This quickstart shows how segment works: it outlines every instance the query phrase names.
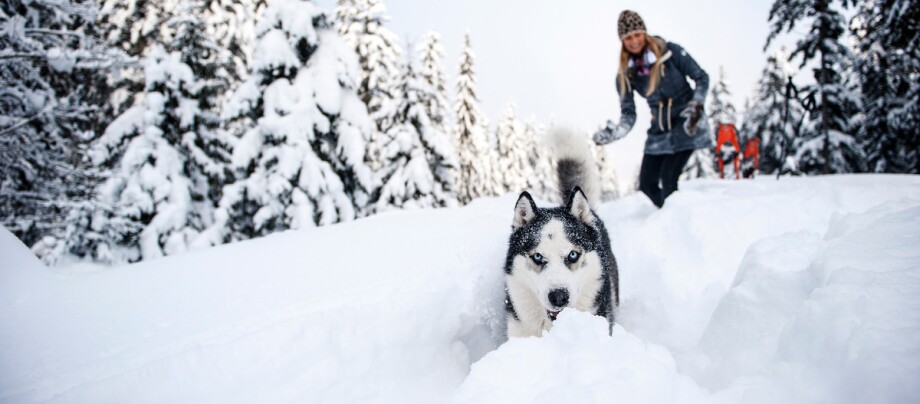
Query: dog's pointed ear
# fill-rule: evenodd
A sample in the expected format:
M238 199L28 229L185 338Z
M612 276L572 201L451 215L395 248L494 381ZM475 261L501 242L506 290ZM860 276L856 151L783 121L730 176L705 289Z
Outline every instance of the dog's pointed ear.
M571 193L567 206L570 213L575 217L584 223L590 225L594 226L594 215L591 209L590 204L586 196L580 187L575 187Z
M512 229L515 230L523 226L533 220L536 216L537 207L529 193L525 191L520 195L515 207L514 220L513 218Z

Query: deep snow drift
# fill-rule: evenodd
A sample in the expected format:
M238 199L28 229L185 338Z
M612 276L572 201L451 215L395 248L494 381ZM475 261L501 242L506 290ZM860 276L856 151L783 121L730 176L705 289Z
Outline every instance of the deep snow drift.
M920 271L920 176L839 176L833 177L684 182L660 212L638 194L601 206L598 212L607 224L620 267L622 303L613 337L607 336L604 320L582 313L563 311L549 335L501 343L502 265L515 196L478 200L464 208L386 213L352 223L299 231L116 268L75 267L47 269L4 229L0 237L0 402L438 402L550 402L709 403L920 402Z

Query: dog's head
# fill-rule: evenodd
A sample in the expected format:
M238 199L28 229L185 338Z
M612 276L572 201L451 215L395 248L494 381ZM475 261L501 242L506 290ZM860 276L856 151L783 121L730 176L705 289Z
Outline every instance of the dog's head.
M524 287L530 290L543 306L549 319L554 320L560 311L567 307L574 307L586 291L586 285L595 285L602 272L602 266L598 252L599 244L598 229L596 225L597 218L592 211L585 195L579 188L574 188L564 206L544 209L537 208L531 196L526 192L522 193L515 206L509 252L506 264L506 274L513 279L515 287Z

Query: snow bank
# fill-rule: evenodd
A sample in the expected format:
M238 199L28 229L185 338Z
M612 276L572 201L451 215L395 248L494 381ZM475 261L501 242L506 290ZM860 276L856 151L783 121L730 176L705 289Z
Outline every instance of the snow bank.
M914 201L920 200L920 176L903 176L850 175L807 178L784 178L780 181L767 177L751 181L700 180L681 183L681 191L669 198L665 209L657 211L639 195L601 206L599 210L607 225L621 271L624 327L651 341L681 352L693 350L718 302L732 284L736 272L750 246L761 239L804 231L824 234L834 217L864 212L883 203L909 198Z
M896 403L920 402L920 390L916 384L920 377L920 249L920 201L907 199L879 205L862 214L835 215L827 231L822 234L803 232L774 237L755 243L745 257L731 290L721 301L700 344L701 350L712 363L703 369L698 379L712 388L732 387L733 393L742 393L745 402L801 402Z
M920 286L920 176L841 176L802 179L686 182L659 212L639 194L600 206L599 213L608 226L620 267L622 303L613 337L606 336L603 320L577 312L564 312L546 337L502 341L502 265L515 196L478 200L463 208L389 213L334 226L281 233L256 240L83 274L80 268L47 270L5 230L0 240L0 402L289 402L558 402L709 403L920 402Z
M576 311L563 311L554 323L553 329L542 338L531 337L511 340L473 366L470 374L455 396L456 402L483 403L576 403L599 402L650 403L700 403L708 395L688 377L677 372L676 365L670 353L662 347L644 342L618 325L614 328L612 337L608 335L608 324L603 318Z
M43 282L20 282L17 277L0 285L3 306L0 310L0 402L105 402L117 398L147 402L204 401L231 402L276 402L280 401L351 402L381 399L415 402L432 401L461 383L472 361L498 345L492 330L502 309L501 263L508 220L497 208L474 208L379 215L361 222L308 231L283 233L256 240L82 275L54 276L45 269ZM3 274L16 271L3 259Z

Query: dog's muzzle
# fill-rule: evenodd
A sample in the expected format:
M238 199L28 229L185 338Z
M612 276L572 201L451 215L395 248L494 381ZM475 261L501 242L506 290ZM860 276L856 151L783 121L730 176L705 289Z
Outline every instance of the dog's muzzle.
M551 320L555 320L561 310L567 306L569 302L569 292L565 289L554 289L548 293L548 299L553 308L559 310L547 310L547 313Z

